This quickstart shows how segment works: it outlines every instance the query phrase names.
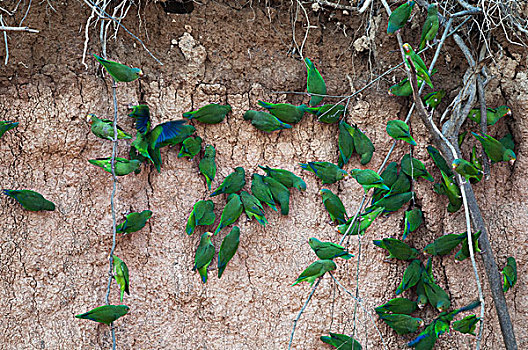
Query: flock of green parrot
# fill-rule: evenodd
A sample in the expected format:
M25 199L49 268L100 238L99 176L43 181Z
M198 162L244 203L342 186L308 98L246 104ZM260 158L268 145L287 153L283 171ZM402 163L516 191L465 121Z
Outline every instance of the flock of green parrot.
M306 112L314 114L321 123L338 124L338 162L314 161L299 164L301 168L312 173L325 184L332 184L350 176L367 192L373 189L371 204L356 218L349 217L341 199L329 189L320 189L322 203L340 234L363 235L377 217L399 211L406 203L412 202L404 214L402 240L388 237L372 242L389 253L388 259L396 259L410 262L396 291L396 296L413 288L418 300L397 297L375 309L380 319L400 335L416 332L425 324L422 319L410 315L429 304L440 313L408 346L424 349L432 349L438 337L451 329L472 335L480 319L473 314L453 323L455 315L479 307L479 302L448 312L451 302L449 296L435 281L432 271L432 256L425 263L420 260L421 254L444 257L460 246L454 258L460 262L470 257L467 233L443 235L425 247L421 252L403 241L423 223L422 210L416 205L411 183L419 178L434 182L424 163L408 154L404 155L399 164L391 161L381 174L369 169L342 170L356 152L362 165L369 164L375 150L371 141L357 126L346 124L344 105L321 104L327 92L325 81L313 63L306 57L307 91L310 96L309 106L257 101L268 112L251 110L245 112L243 118L250 121L254 127L265 132L289 129L301 120ZM209 196L226 195L226 201L216 230L202 233L195 255L193 271L197 269L203 283L207 282L207 273L217 251L210 238L236 222L243 212L263 226L267 224L263 203L286 216L289 212L290 189L306 190L306 182L288 170L259 166L266 175L255 173L251 175L251 193L244 191L246 173L242 167L235 168ZM150 161L160 173L162 163L160 149L170 145L182 145L178 156L192 159L202 151L203 138L193 135L196 129L185 121L192 120L207 124L221 123L232 109L229 105L209 104L197 110L183 113L185 119L170 121L151 127L149 106L145 105L132 106L128 115L135 120L136 137L130 145L129 159L115 158L115 175L122 176L139 171L142 163ZM436 193L449 197L448 212L457 212L462 202L454 171L473 183L480 181L483 174L482 161L477 155L477 147L473 147L470 161L458 158L450 167L437 149L428 145L427 150L441 175L441 181L433 185ZM335 258L349 260L354 256L343 246L311 237L308 242L318 259L307 267L292 285L307 282L313 285L316 280L337 269ZM490 135L473 133L492 163L515 161L514 144L510 134L498 141ZM216 219L213 200L199 200L194 205L184 230L192 236L197 226L212 226ZM55 205L35 191L3 189L3 193L13 198L28 211L55 210ZM240 245L240 228L234 225L222 241L218 254L218 279L222 275ZM109 325L130 311L127 305L105 305L75 316ZM142 69L130 67L93 55L116 82L131 82L143 75ZM429 72L425 63L406 42L403 47L407 63L416 70L420 86L424 83L433 88L431 77L436 71ZM216 176L215 147L206 144L198 167L209 191ZM126 234L141 230L153 214L150 210L130 213L116 228L117 233ZM439 26L437 5L431 4L428 9L419 45L419 51L435 38ZM387 31L390 35L403 28L409 20L415 1L407 1L390 14ZM120 290L120 301L129 293L129 271L124 261L113 254L113 276ZM400 120L389 120L386 127L387 134L394 139L416 146L408 125ZM89 114L93 134L102 139L114 140L113 121ZM320 340L339 349L361 349L360 342L344 334L331 333ZM515 285L517 278L516 260L510 256L503 271L505 292ZM502 117L512 113L506 105L487 111L487 125L492 126ZM411 96L412 90L409 81L405 79L389 88L389 93L396 96ZM437 108L446 92L442 90L425 95L424 102L431 109ZM97 158L88 161L111 173L111 158ZM0 136L17 126L16 122L0 121ZM480 109L474 109L467 117L480 124ZM117 139L133 139L131 135L118 126ZM478 253L479 232L473 234L472 243ZM467 131L458 139L461 145Z

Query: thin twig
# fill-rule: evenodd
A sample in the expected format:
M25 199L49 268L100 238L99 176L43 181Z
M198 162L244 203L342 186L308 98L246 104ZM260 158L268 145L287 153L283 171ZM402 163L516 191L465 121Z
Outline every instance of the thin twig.
M4 38L5 44L6 57L5 58L5 65L9 64L8 63L9 57L9 50L7 32L5 31L3 31ZM2 15L0 15L0 25L2 25L2 27L0 27L1 28L7 28L5 27L4 27L4 23Z
M306 301L297 316L293 322L293 327L290 338L288 349L289 350L291 349L292 344L297 323L306 308L315 292L322 278L323 277L320 277L312 289Z
M28 14L31 7L32 1L33 0L29 0L28 6L25 13L23 17L19 23L19 26L22 26L22 24L26 18Z
M40 33L39 32L39 30L34 29L27 27L16 27L6 26L2 24L2 26L0 26L0 31L3 31L4 33L8 31L19 32Z

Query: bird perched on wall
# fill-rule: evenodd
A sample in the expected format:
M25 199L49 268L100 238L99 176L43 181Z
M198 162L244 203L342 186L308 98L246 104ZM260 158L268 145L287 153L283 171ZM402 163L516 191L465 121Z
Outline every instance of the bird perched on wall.
M211 197L221 194L228 194L235 193L239 191L243 188L246 183L245 178L245 170L241 167L237 167L234 172L230 173L224 180L222 183L210 196Z
M202 123L211 124L216 124L222 122L226 116L232 109L230 105L224 105L218 104L212 103L214 104L209 104L195 111L191 111L183 113L183 117L189 119L189 120L194 119Z
M305 63L307 70L307 91L309 94L326 95L327 91L326 85L324 80L320 73L312 62L309 58L305 58ZM309 102L309 106L315 106L321 103L323 99L323 96L312 95Z
M301 282L309 282L311 286L312 286L316 279L322 276L327 272L335 270L337 267L333 260L323 259L325 260L318 260L313 263L306 268L292 285L293 286Z
M216 156L216 152L215 148L211 145L207 145L205 148L204 157L200 160L199 165L199 169L202 175L204 175L208 189L211 190L211 184L214 179L216 175L217 168L215 160Z
M347 172L341 169L336 165L332 163L328 162L310 162L306 163L300 163L301 168L308 171L312 172L323 181L323 184L331 184L343 179L344 177L349 176Z
M106 119L100 119L94 114L89 114L86 116L90 118L91 130L94 135L100 138L109 140L113 140L114 136L113 121ZM117 139L130 139L132 136L125 132L121 127L117 126Z
M116 176L123 176L127 175L136 170L140 167L141 163L140 161L136 159L132 160L124 159L125 158L115 157L115 164L114 168ZM92 164L100 167L107 172L112 173L111 164L111 157L106 158L102 158L90 159L88 161Z
M140 68L132 68L117 62L101 58L99 55L93 54L96 59L106 70L112 77L116 82L131 82L144 75Z
M274 131L285 129L289 129L293 126L283 122L273 115L265 112L251 110L247 110L243 116L244 120L250 120L252 125L259 130L270 133Z
M123 297L125 292L130 296L129 289L129 274L127 265L118 257L115 255L113 255L113 276L120 289L120 301L123 302Z
M16 190L2 189L3 193L8 196L13 198L25 209L29 211L54 211L55 207L54 203L46 199L39 193L34 191L28 190Z
M275 104L259 100L258 104L269 111L273 115L281 121L285 123L294 124L300 122L304 115L306 110L307 110L307 106L304 104L297 106L287 103L281 103Z
M152 215L152 211L148 210L145 210L141 212L133 212L127 215L126 216L125 220L116 227L116 232L125 234L130 233L136 232L140 230L146 226L146 222Z
M198 270L201 277L202 282L205 283L207 282L207 270L214 256L215 248L211 241L211 238L214 234L210 232L205 232L201 237L200 242L197 248L195 255L195 263L192 271Z
M115 321L121 317L127 314L130 308L125 305L106 305L97 307L83 314L75 315L76 318L82 319L86 319L101 323L108 325Z
M239 244L240 229L236 226L234 226L230 233L226 236L222 242L218 255L218 278L221 278L222 275L229 262L237 251Z

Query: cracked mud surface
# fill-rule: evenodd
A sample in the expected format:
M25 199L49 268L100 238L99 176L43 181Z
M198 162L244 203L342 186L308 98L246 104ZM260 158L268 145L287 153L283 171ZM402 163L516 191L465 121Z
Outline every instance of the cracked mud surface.
M289 169L305 178L308 188L304 193L293 190L289 217L266 211L269 222L265 229L240 217L241 246L220 280L216 278L216 260L212 265L206 287L192 271L194 252L203 228L189 238L183 229L194 202L208 196L203 178L198 175L198 163L177 158L177 149L164 149L162 174L150 168L118 180L116 208L119 222L129 211L153 210L153 217L142 231L117 239L116 253L129 265L131 295L124 298L132 311L117 322L118 349L286 349L293 321L310 291L309 285L289 286L314 257L306 241L311 235L326 240L339 240L317 194L322 184L296 164L313 160L337 161L337 126L321 124L308 115L290 130L269 135L258 131L242 119L243 111L256 108L257 99L296 103L307 102L300 95L274 95L272 91L305 91L305 70L301 61L288 55L291 31L287 5L267 9L261 4L240 9L213 2L197 6L191 15L167 15L155 4L147 5L140 30L133 15L124 23L143 38L148 28L148 46L165 64L160 67L121 30L117 41L109 41L109 56L143 68L147 75L139 82L118 88L119 124L130 132L134 124L126 115L126 105L143 101L151 107L152 125L181 117L181 113L211 102L229 103L234 111L219 125L193 124L204 141L216 146L218 171L213 187L237 166L243 166L249 176L260 164ZM110 86L101 77L91 59L87 71L81 64L85 7L76 2L69 5L57 5L58 13L47 13L44 6L33 8L27 22L42 24L40 36L16 34L11 36L10 63L0 76L0 120L19 120L20 126L0 139L0 188L35 189L58 205L54 213L27 213L5 196L0 196L0 349L87 349L110 348L109 328L72 317L103 303L107 279L107 255L111 247L110 175L87 163L88 159L110 155L112 145L91 135L85 116L88 112L107 117L111 114ZM528 77L526 71L527 53L513 47L490 68L496 77L487 88L489 105L510 104L514 115L489 129L498 135L513 132L518 160L513 169L504 164L492 165L492 179L475 187L499 267L504 266L507 256L516 256L519 272L518 285L506 295L520 348L528 348L528 297L526 291L527 202L526 162L528 131ZM356 52L353 45L360 35L344 36L334 20L316 16L303 54L312 58L325 76L329 92L339 95L360 89L370 78L367 52ZM373 239L399 235L404 215L400 212L376 221L363 238L359 279L361 299L369 310L391 299L407 264L384 262L384 253L372 244ZM298 324L294 342L294 349L327 349L317 338L329 331L352 333L354 302L325 277ZM391 82L384 80L351 101L350 117L373 141L377 151L368 167L377 170L392 142L385 132L385 122L408 112L406 101L385 94ZM463 212L448 214L446 200L434 194L429 183L421 180L416 183L417 200L425 212L425 223L409 240L419 249L444 233L465 231ZM435 278L449 293L456 308L477 298L470 262L454 263L453 256L433 260ZM485 282L487 308L482 348L501 349L502 341L489 290ZM376 40L376 75L398 62L396 41L382 36ZM453 48L450 62L443 58L438 80L448 92L456 88L456 78L465 70ZM339 195L352 215L363 193L353 179L327 186ZM372 349L380 348L379 339L367 316L359 311L357 327L358 341ZM412 129L419 146L414 155L432 166L426 152L427 132L419 120L413 118ZM441 337L438 349L471 348L474 338L453 333ZM349 290L355 290L355 263L339 262L336 276ZM408 338L399 337L375 318L390 349L401 348ZM362 24L356 17L339 15L338 20L354 29ZM390 160L398 162L408 149L399 144ZM225 198L213 197L219 217ZM126 157L129 145L120 141L119 154ZM90 52L98 52L96 35L92 35ZM118 291L114 283L110 299L117 304ZM217 249L227 230L212 240ZM349 249L357 255L358 245L355 237ZM481 279L486 282L482 262L478 259ZM421 316L429 320L435 315L430 309ZM346 169L360 167L356 157Z

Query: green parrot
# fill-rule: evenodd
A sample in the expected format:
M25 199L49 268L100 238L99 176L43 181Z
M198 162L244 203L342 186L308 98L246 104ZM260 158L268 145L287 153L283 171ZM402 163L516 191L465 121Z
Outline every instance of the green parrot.
M390 188L390 192L384 196L387 197L392 196L392 195L405 193L409 191L411 187L410 177L409 177L402 171L400 171L396 180L392 185Z
M451 169L448 165L446 160L436 148L432 146L427 146L427 150L435 165L449 177L453 176L453 173Z
M365 192L367 192L372 188L378 188L387 190L391 189L385 185L383 180L375 171L368 169L363 170L359 169L353 169L350 173L351 176L355 178L358 183L363 187Z
M109 140L113 141L114 136L113 121L106 119L99 119L96 115L92 114L88 114L88 118L90 116L91 130L93 134L100 138ZM131 139L132 136L127 133L121 128L117 126L118 135L118 139Z
M390 162L385 168L380 175L383 179L386 186L390 188L394 185L398 178L398 164L395 162ZM376 202L388 193L389 191L382 189L376 188L373 193L372 198L372 202Z
M458 211L462 204L462 198L460 189L453 176L449 177L441 170L442 180L441 186L443 187L444 191L448 198L450 203L447 208L448 212L452 213Z
M149 132L151 127L150 118L150 111L148 105L141 104L143 105L137 105L129 107L129 112L128 116L135 119L135 127L137 131L143 135L145 135Z
M480 170L483 170L483 165L482 160L483 159L478 156L477 149L476 145L474 145L470 156L470 161L474 166Z
M393 34L405 26L409 19L414 5L415 5L415 1L407 1L401 5L397 8L390 14L388 23L387 32L389 34Z
M333 222L337 221L340 224L345 224L347 220L348 214L347 216L346 210L342 202L338 196L334 194L331 190L327 189L321 189L320 193L322 197L323 203Z
M152 215L152 211L148 210L145 210L141 212L133 212L127 215L124 221L117 225L116 230L117 233L122 233L124 234L136 232L140 230L146 226L146 222Z
M130 296L129 289L129 274L127 265L118 257L115 255L113 255L113 276L120 289L120 301L123 302L123 297L125 292Z
M452 165L453 169L458 173L464 177L466 181L468 180L478 182L482 179L483 171L474 166L473 164L463 159L455 159Z
M222 122L226 116L232 109L230 105L224 105L213 103L214 104L209 104L195 111L191 111L183 113L183 117L190 120L194 119L202 123L209 124L216 124Z
M487 108L487 125L490 126L494 125L500 119L505 116L510 116L512 113L510 108L506 105L502 105L495 109ZM480 108L476 109L471 109L467 117L476 123L480 125L481 121L481 113Z
M97 307L83 314L75 315L76 318L82 319L86 319L101 323L108 325L115 321L121 317L127 314L130 308L125 305L106 305Z
M201 237L200 242L196 250L193 271L198 270L201 277L202 282L205 283L207 282L207 270L209 266L213 259L215 252L215 248L211 241L211 237L214 235L210 232L205 232Z
M420 277L420 279L416 285L417 302L419 310L420 309L422 309L427 305L428 301L427 296L425 290L424 283L422 277Z
M337 267L334 261L327 259L318 260L313 263L306 268L292 285L293 286L301 282L309 282L312 287L316 279L323 276L327 272L334 271Z
M412 95L413 93L411 85L407 78L404 78L404 79L397 83L389 87L388 93L390 95L402 97L407 97ZM418 75L417 77L418 87L421 88L424 82ZM431 71L431 76L437 73L437 69L435 68Z
M425 329L425 330L420 333L417 338L407 343L407 347L413 347L418 350L432 350L437 340L437 336L435 332L435 327L434 323L430 323Z
M430 182L434 182L434 178L432 176L426 169L425 165L419 160L415 158L412 158L412 167L411 164L411 158L409 154L405 154L401 161L401 168L404 173L411 177L415 179L421 177Z
M307 163L300 163L301 168L308 171L312 172L321 179L323 184L331 184L341 180L349 174L334 164L329 162L309 162Z
M28 190L16 190L2 189L3 193L8 196L15 199L23 208L29 211L55 211L55 204L52 202L46 199L39 193L34 191Z
M244 210L250 221L254 217L261 225L265 226L268 222L263 211L262 205L258 199L254 196L243 190L240 194L241 201L243 205Z
M514 140L513 139L513 135L510 132L498 141L506 148L509 149L514 150L515 146Z
M244 120L250 120L252 125L259 130L270 133L277 130L288 129L292 128L292 126L279 120L279 119L271 114L264 112L251 110L247 110L243 116Z
M408 125L404 121L398 120L391 120L387 122L386 130L387 134L396 140L401 140L407 142L413 146L417 145L415 141L412 137L410 133Z
M132 68L114 61L104 59L95 54L92 54L95 58L106 70L112 77L116 82L131 82L144 75L143 74L142 70L138 68Z
M517 280L517 266L515 258L511 257L507 257L507 263L503 270L502 269L501 273L503 276L504 281L503 282L503 292L506 292L516 284Z
M193 209L188 219L186 226L186 232L189 236L193 234L196 226L205 226L212 225L214 222L216 217L214 211L214 205L213 201L209 200L200 200L194 204Z
M355 255L349 253L345 248L340 245L330 242L323 242L313 237L309 239L308 243L319 259L324 260L332 260L335 258L342 258L348 260Z
M405 314L383 314L379 316L390 328L396 331L398 335L402 335L415 332L421 327L422 327L424 323L422 319L413 317Z
M403 275L402 281L400 283L395 293L397 295L401 294L402 292L411 288L417 284L421 279L423 266L419 259L414 259L406 269Z
M268 187L270 191L275 202L278 203L281 208L281 215L289 215L289 206L290 192L287 187L286 187L281 183L273 178L265 176L263 179L264 184Z
M467 236L467 232L465 232L461 234L465 237L463 241L462 242L462 246L460 250L455 254L455 259L458 261L462 261L470 257L470 254L468 241ZM481 251L478 246L478 240L481 234L480 230L473 234L473 244L474 252L481 252Z
M259 169L260 168L265 171L267 175L273 178L281 183L288 188L296 188L302 191L306 189L306 183L302 179L291 172L287 170L282 169L270 168L267 166L263 166L265 167L259 165Z
M482 145L484 150L493 164L494 163L504 161L509 162L512 166L516 159L515 153L510 149L506 148L501 142L490 136L486 134L480 135L473 132L472 133L478 141L480 141Z
M304 115L307 108L305 104L298 106L286 103L281 103L275 104L259 100L258 103L260 106L266 109L274 116L284 123L293 124L300 122Z
M18 122L4 121L0 121L0 138L8 131L18 126L19 124Z
M374 240L373 243L377 246L387 250L389 254L388 258L395 258L401 260L413 260L417 258L419 251L413 248L401 241L397 239L389 238L385 238L382 240Z
M384 304L375 308L376 313L380 316L384 314L392 313L395 314L402 314L409 315L414 312L417 308L417 303L408 299L399 297L401 298L395 298Z
M339 155L338 164L339 168L343 168L347 164L354 152L354 139L353 137L355 129L353 129L350 125L346 123L344 119L339 122L339 130L338 143Z
M228 235L226 235L222 242L218 255L218 278L221 278L222 275L229 262L237 251L239 244L240 230L238 226L234 226Z
M420 41L419 50L420 51L425 48L426 41L432 41L436 37L439 27L438 8L437 4L432 4L428 5L427 12L427 16L423 27Z
M370 139L354 124L354 131L353 135L354 141L355 152L360 155L360 162L363 166L369 163L373 155L375 149Z
M371 207L367 208L366 211L370 211L377 207L379 208L382 207L384 208L384 213L388 213L396 211L400 209L403 205L411 200L414 195L414 192L404 192L406 193L401 193L383 197L379 200L371 205Z
M423 220L423 214L420 208L415 207L411 210L409 210L405 212L404 224L404 231L403 235L402 240L406 240L405 239L409 233L413 232L422 224Z
M194 137L190 137L186 138L183 142L182 147L178 155L178 158L184 157L188 157L191 159L198 154L201 150L202 138L198 136Z
M449 307L451 303L448 295L442 288L432 281L426 278L423 281L427 298L432 306L437 309L441 312L445 312Z
M340 350L362 350L362 346L358 341L351 337L343 334L329 332L329 336L321 336L320 339L321 341L334 347Z
M234 172L230 173L224 180L222 183L210 196L211 197L221 194L228 194L235 193L239 191L243 188L246 183L245 178L245 170L241 167L237 167Z
M481 318L473 314L473 315L466 316L466 317L461 320L453 322L452 327L455 331L466 334L470 334L476 336L475 331L477 323L479 322Z
M309 94L325 95L327 94L327 90L325 82L323 78L315 66L309 58L305 58L305 64L307 68L307 91ZM311 98L309 102L309 106L315 106L320 104L323 100L323 96L315 96L311 95Z
M407 65L410 65L409 59L411 61L416 71L416 75L422 79L433 89L434 89L433 85L431 81L429 72L424 62L419 55L415 53L410 44L406 43L402 45L405 54L406 60Z
M211 184L214 179L216 175L217 168L215 160L216 155L216 151L213 145L206 145L205 148L204 157L200 160L199 165L199 169L201 173L205 177L208 189L211 190Z
M464 239L466 236L466 232L461 234L448 234L440 237L428 245L424 248L424 252L436 256L442 256L450 254Z
M229 195L227 199L227 203L224 208L222 212L220 222L214 233L215 235L219 233L223 228L228 226L236 222L242 213L243 209L243 205L241 199L239 195L234 193Z
M353 226L350 230L348 234L351 235L359 235L359 234L363 235L377 217L383 212L384 208L383 207L375 209L374 211L362 213L359 220L355 220ZM338 225L337 230L340 234L344 234L347 232L353 218L351 218L344 224Z
M446 90L440 90L440 91L428 93L423 98L425 105L431 108L432 109L436 109L437 107L441 102L443 98L446 94Z
M342 105L326 104L321 106L308 108L307 107L306 111L318 117L318 121L329 124L337 123L344 116L345 110L345 106Z
M263 180L263 176L255 173L252 176L251 190L253 195L263 203L265 203L271 208L275 211L278 211L274 201L270 188L265 184Z
M140 167L141 163L139 160L130 160L122 158L116 157L115 160L115 176L124 176L136 170ZM107 158L103 158L89 159L88 161L92 164L100 167L107 172L111 173L111 158L109 157Z

